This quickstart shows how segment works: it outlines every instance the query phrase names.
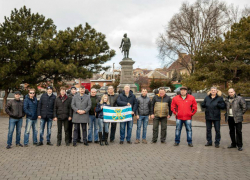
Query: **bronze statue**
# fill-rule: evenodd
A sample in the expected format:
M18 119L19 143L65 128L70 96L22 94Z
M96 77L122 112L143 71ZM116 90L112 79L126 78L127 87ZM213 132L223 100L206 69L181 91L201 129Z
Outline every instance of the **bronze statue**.
M131 43L129 38L128 38L126 33L125 32L124 37L121 42L121 44L119 48L123 47L122 48L122 50L120 51L124 52L124 58L129 58L129 50L131 46Z

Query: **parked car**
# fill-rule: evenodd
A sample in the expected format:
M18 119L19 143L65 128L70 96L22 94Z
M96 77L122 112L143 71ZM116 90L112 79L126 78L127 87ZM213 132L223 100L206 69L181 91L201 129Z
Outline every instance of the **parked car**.
M180 94L180 88L182 87L179 87L175 89L174 92L174 93L179 94Z
M169 87L162 87L165 89L166 93L171 92L171 88ZM159 88L158 89L159 91Z
M99 89L97 89L97 92L100 93L107 93L108 89L108 86L104 86Z

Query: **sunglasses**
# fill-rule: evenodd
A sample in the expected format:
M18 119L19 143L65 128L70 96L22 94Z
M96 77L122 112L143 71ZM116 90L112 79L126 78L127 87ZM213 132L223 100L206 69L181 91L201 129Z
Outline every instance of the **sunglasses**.
M32 92L31 92L28 94L36 94Z

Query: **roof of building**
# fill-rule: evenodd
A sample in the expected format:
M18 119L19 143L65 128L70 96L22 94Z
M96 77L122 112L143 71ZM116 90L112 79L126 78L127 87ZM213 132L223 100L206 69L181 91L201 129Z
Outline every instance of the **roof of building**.
M154 70L145 75L149 78L162 79L167 79L169 78L160 72L155 70Z
M180 62L184 61L186 63L190 63L191 62L191 58L190 55L184 55L184 57L182 58L180 58L171 64L170 67L165 71L171 71L177 69L177 70L180 69L184 69L185 67L181 64L178 62L182 61Z

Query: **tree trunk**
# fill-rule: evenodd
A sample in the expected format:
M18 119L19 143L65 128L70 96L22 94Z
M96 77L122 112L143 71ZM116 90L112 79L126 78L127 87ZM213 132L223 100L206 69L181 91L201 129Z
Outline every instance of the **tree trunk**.
M10 92L10 89L5 89L5 94L3 100L3 113L6 114L5 107L6 109L7 99L7 98Z

